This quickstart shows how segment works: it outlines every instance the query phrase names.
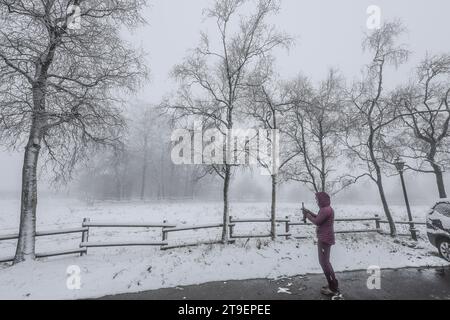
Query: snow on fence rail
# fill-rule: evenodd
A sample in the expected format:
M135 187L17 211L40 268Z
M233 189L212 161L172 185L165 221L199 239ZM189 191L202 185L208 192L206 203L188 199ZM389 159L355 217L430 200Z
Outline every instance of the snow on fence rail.
M374 218L347 218L335 219L335 222L366 222L375 221L375 228L371 229L362 229L344 230L336 231L337 234L362 233L367 233L376 232L381 233L381 229L379 223L381 220L377 214ZM230 221L230 237L235 239L246 238L268 238L272 237L272 234L246 235L234 235L234 227L236 224L249 223L271 223L271 219L233 219L231 216ZM292 237L296 239L304 239L309 237L301 236L293 236L292 229L291 227L298 226L312 226L312 223L298 222L291 221L289 217L284 218L286 219L277 219L276 223L280 224L284 224L285 227L284 232L276 234L276 237L284 237L288 240Z
M92 228L158 228L162 229L168 227L176 227L176 225L172 225L165 223L118 223L92 222L87 217L83 221L81 228L64 229L51 231L42 231L36 232L36 237L52 236L57 235L64 235L77 233L81 233L81 241L79 247L75 249L61 250L52 252L36 253L36 258L44 258L64 255L79 254L82 256L87 254L88 248L126 247L127 246L164 246L169 244L164 241L154 241L144 242L140 241L120 242L95 242L89 241L90 232ZM12 234L10 235L0 236L0 241L13 240L18 239L19 235L17 234ZM8 257L4 258L0 258L0 263L10 262L14 261L14 257Z
M380 222L381 220L377 214L374 218L343 218L335 219L336 224L337 223L362 222L375 222L375 228L354 229L348 230L339 230L335 231L336 234L340 234L363 233L382 233ZM290 226L309 226L312 224L308 223L301 222L299 223L286 223L286 230L290 230ZM303 236L295 236L294 239L303 239L308 238Z
M190 226L176 227L171 227L169 226L164 228L162 234L162 241L165 242L168 240L169 233L200 230L208 229L223 228L223 224L209 224L207 225ZM171 245L169 246L168 244L161 247L162 250L167 250L177 248L189 247L201 245L218 244L222 241L207 241L205 242L183 243L184 244Z
M171 233L209 229L223 228L223 224L214 224L191 226L185 226L179 227L174 224L170 224L165 221L162 223L125 223L91 222L89 218L85 218L80 228L65 229L49 231L40 231L36 233L36 237L41 237L81 233L81 240L79 248L73 249L39 253L35 254L37 258L43 258L75 254L86 255L89 248L125 247L132 246L151 246L160 247L161 250L167 250L176 248L189 247L207 244L218 244L222 241L210 241L178 244L170 245L168 239ZM118 242L95 242L89 241L90 232L92 228L132 228L161 229L162 232L161 241L150 241L146 242L140 241ZM271 223L271 219L266 218L264 219L257 218L253 219L236 219L229 217L229 234L231 243L238 239L263 238L269 238L273 236L269 233L265 234L236 234L235 229L236 225L241 224ZM381 224L388 224L388 221L383 220L377 215L373 218L340 218L335 220L336 223L363 222L375 222L375 228L344 230L335 231L338 234L361 233L373 233L385 234L381 228ZM276 219L277 225L284 225L284 232L275 234L278 237L301 239L309 238L304 236L293 235L292 231L292 227L301 226L313 226L309 223L292 221L288 216L284 219ZM0 235L0 241L14 240L18 239L19 234L12 234L8 235ZM426 225L426 223L418 222L394 222L400 225ZM5 258L0 258L0 263L12 262L15 257L7 257ZM412 236L412 234L399 234L399 236ZM411 228L410 232L417 232L416 228Z
M63 235L79 233L83 234L88 231L88 228L83 226L84 227L78 228L64 229L49 231L40 231L36 232L36 237L42 237L58 235ZM86 248L80 248L82 247L68 250L62 250L50 252L36 253L36 258L44 258L65 255L74 254L78 254L82 255L87 252ZM12 234L8 235L0 236L0 241L15 240L19 238L19 234ZM11 262L14 260L14 257L8 257L4 258L0 258L0 263Z
M176 227L176 225L170 225L165 220L162 224L160 223L119 223L91 222L89 218L84 218L82 227L87 228L87 231L83 232L82 240L80 244L80 248L84 248L86 250L81 255L87 254L87 248L96 248L119 247L142 246L164 246L169 244L165 241L153 241L145 242L141 241L121 242L89 242L89 236L91 228L146 228L148 229L153 228L157 228L162 230L168 227Z
M234 229L237 224L254 223L271 223L271 219L235 219L232 217L230 217L230 238L233 239L239 239L262 238L271 238L273 234L267 233L269 234L249 235L236 235ZM286 237L287 240L291 235L287 227L286 232L287 233L281 233L277 234L277 237ZM286 219L276 219L276 223L285 223L286 225L291 222L290 221L290 220L287 216Z
M413 234L416 234L420 232L414 227L420 225L425 226L428 224L425 222L418 222L414 221L410 222L406 221L395 221L395 224L398 225L406 225L410 226L409 233L400 233L396 235L402 237L407 237L412 236L410 237L414 238ZM389 224L389 221L380 219L379 222L380 226L382 224ZM384 232L379 232L382 233Z

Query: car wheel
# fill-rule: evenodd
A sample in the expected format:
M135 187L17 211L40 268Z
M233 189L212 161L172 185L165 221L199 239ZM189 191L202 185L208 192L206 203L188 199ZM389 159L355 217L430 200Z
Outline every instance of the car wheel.
M444 239L439 242L439 245L438 247L441 257L450 262L450 240L448 239Z

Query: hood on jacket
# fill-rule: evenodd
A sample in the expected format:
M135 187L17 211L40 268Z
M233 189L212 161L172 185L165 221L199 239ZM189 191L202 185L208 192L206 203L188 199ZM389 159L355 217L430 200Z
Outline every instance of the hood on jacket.
M329 207L331 204L331 199L329 195L327 193L323 192L318 192L320 193L316 193L316 198L318 202L319 207L322 208Z

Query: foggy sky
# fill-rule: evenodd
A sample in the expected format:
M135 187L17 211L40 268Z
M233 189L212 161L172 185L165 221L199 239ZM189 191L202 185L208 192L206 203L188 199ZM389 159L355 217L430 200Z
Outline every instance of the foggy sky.
M389 72L388 84L392 86L406 79L409 75L413 66L429 52L434 53L450 52L450 43L448 39L450 28L450 20L448 16L450 9L450 0L387 0L383 1L349 0L283 0L282 11L275 21L279 29L297 38L297 45L288 53L280 52L277 56L278 71L282 78L292 78L301 72L315 81L323 79L330 67L338 67L345 77L351 80L358 76L362 66L368 62L367 56L362 55L361 40L366 29L366 10L369 5L381 6L383 19L401 18L409 31L402 41L414 52L408 64L402 67L396 72ZM144 13L149 25L134 31L132 35L127 35L128 40L148 53L147 59L151 72L150 82L143 87L137 96L130 99L156 104L175 87L168 75L174 64L179 63L186 54L187 50L196 46L199 41L199 30L212 29L213 26L202 20L202 9L213 2L209 0L152 0ZM20 185L20 176L22 155L0 150L0 191L17 190ZM415 180L417 185L423 186L428 183L422 179ZM432 176L425 180L432 182Z

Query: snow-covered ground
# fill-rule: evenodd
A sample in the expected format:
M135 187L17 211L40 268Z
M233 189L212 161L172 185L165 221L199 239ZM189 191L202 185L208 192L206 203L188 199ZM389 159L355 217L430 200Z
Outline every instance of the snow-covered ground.
M83 257L71 256L53 258L11 267L6 264L0 265L0 299L69 299L98 297L117 293L134 292L202 283L212 281L238 280L260 278L275 278L321 272L317 262L313 227L295 227L292 232L299 235L312 235L308 240L288 240L280 239L276 242L265 240L241 240L232 245L205 245L197 247L162 251L157 248L133 248L89 249L88 255ZM178 226L217 223L221 221L221 203L189 202L153 203L131 202L99 202L91 205L75 200L46 199L39 203L38 218L38 230L50 230L62 228L79 227L83 218L98 222L161 222L165 220ZM448 264L437 256L436 251L427 241L424 227L419 227L421 238L417 246L412 247L407 239L395 242L389 237L376 234L338 235L337 244L333 249L332 258L336 271L364 270L371 266L391 268L422 266L442 266ZM161 241L161 231L140 229L92 229L90 241ZM15 200L0 200L0 235L17 232L19 203ZM37 252L77 248L80 241L80 235L44 237L37 241ZM233 203L231 215L237 218L263 218L269 216L269 203ZM170 244L200 240L205 241L220 239L221 229L184 232L169 235ZM335 208L337 217L372 217L377 214L383 215L378 206L349 206L336 204ZM80 290L70 290L67 285L68 278L67 271L70 266L79 266L81 286ZM289 216L300 220L298 204L280 203L278 209L280 217ZM257 226L239 225L234 232L243 234L268 232L269 224L261 224ZM15 241L0 242L0 257L14 255ZM374 222L337 225L336 230L374 228ZM416 221L424 221L429 207L414 207L413 211ZM406 213L403 206L393 208L396 220L406 220ZM280 225L281 232L285 225Z

